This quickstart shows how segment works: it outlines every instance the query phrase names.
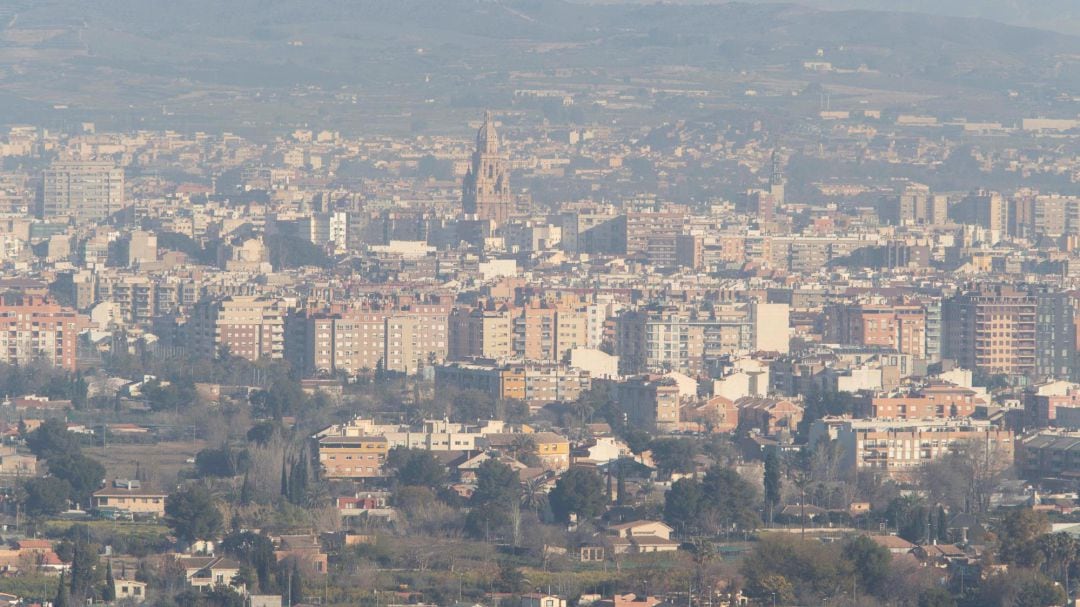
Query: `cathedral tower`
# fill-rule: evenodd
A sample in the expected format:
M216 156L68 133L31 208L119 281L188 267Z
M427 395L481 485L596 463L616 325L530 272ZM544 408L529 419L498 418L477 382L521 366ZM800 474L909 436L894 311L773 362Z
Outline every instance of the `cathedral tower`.
M507 164L507 159L500 153L498 138L491 113L487 111L483 124L477 133L476 148L472 158L472 164L464 178L462 199L463 211L466 215L493 221L496 225L505 223L509 218L512 202Z

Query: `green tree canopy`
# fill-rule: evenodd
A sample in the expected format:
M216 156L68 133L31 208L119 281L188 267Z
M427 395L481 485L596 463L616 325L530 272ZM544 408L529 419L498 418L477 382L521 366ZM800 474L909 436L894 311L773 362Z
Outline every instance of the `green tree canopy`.
M396 447L389 452L387 460L387 467L395 471L395 478L400 485L407 486L419 486L437 489L446 481L446 468L430 451L419 449L412 449L401 447Z
M1024 565L1031 565L1036 563L1040 556L1034 540L1050 532L1051 528L1049 521L1045 513L1038 512L1030 508L1017 508L1010 511L1002 520L996 530L1000 546L1000 557L1005 563Z
M75 435L69 432L64 421L57 418L52 418L45 421L36 429L27 435L26 439L27 445L34 454L40 458L45 459L63 455L68 455L80 452L81 448Z
M765 456L763 484L764 484L764 498L767 511L769 515L769 523L772 524L772 516L776 507L780 504L782 484L780 458L776 449L769 449Z
M493 459L489 459L481 464L477 470L477 485L469 503L475 506L492 504L506 506L518 500L522 489L518 472L508 465Z
M733 470L719 467L712 467L701 482L693 479L682 479L674 484L665 496L665 518L669 524L702 531L713 532L733 529L753 529L761 522L757 512L758 496L756 488Z
M27 479L23 484L24 494L24 506L28 514L32 516L49 516L57 514L66 509L71 493L71 485L66 481L53 477Z
M694 459L698 452L696 443L690 439L682 438L663 438L652 441L650 445L653 460L662 474L667 475L674 473L688 473L693 471L695 467Z
M254 571L260 592L269 593L275 590L273 575L277 562L272 541L265 536L248 531L231 534L222 539L221 550L239 562L249 567Z
M820 603L820 597L833 595L840 588L850 587L852 571L851 563L844 559L838 546L834 544L823 544L815 540L807 540L785 534L765 534L742 562L742 572L746 580L747 591L751 596L769 600L775 589L775 576L782 576L791 586L791 593L805 604Z
M204 488L199 485L175 492L167 497L165 506L166 520L178 538L189 543L199 539L212 539L219 533L223 524L223 517L212 495Z
M576 514L583 519L588 519L597 516L603 512L606 502L604 481L595 470L577 467L569 470L560 477L550 495L549 500L553 513L558 520L568 522L571 514Z
M703 490L700 482L689 478L684 478L675 482L665 496L664 513L664 519L670 525L676 528L694 527L702 510Z
M71 498L85 508L90 505L92 493L100 488L106 472L104 466L96 460L77 452L72 454L57 455L47 460L50 473L57 478L67 481L71 489Z
M931 587L921 593L918 599L918 607L956 607L957 603L953 596L946 589L938 587Z
M881 593L890 571L891 553L885 548L879 545L865 535L861 535L850 540L843 545L841 556L852 564L857 584L864 592L877 595Z
M466 530L475 537L489 539L493 536L502 535L511 525L510 515L511 509L518 506L522 490L518 472L507 465L493 459L482 462L477 471L477 486L469 502L471 508L466 520Z

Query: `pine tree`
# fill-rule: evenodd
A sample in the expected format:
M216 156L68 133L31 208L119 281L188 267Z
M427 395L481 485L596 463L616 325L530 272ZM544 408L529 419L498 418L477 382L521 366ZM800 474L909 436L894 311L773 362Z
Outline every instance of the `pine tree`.
M113 573L111 561L110 559L107 564L106 577L106 583L102 593L102 598L106 603L110 603L116 600L116 582Z
M53 601L53 607L70 607L70 596L65 577L65 572L61 570L57 592Z

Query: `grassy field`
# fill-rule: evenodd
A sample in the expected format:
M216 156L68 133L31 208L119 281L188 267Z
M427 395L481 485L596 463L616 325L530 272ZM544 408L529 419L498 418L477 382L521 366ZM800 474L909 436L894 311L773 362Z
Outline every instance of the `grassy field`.
M51 536L60 535L74 525L85 525L95 532L105 532L118 535L125 535L150 538L168 533L168 527L162 523L152 522L106 521L102 520L80 521L51 520L43 523L45 533Z
M193 467L186 460L193 458L198 451L206 447L204 441L186 442L163 442L155 444L110 444L106 448L94 447L85 449L86 454L97 459L105 466L108 479L117 478L127 479L135 477L137 467L141 468L143 475L164 490L175 484L179 471Z
M46 598L50 599L55 596L59 577L36 574L29 574L12 577L6 577L0 578L0 593L7 593L26 598Z

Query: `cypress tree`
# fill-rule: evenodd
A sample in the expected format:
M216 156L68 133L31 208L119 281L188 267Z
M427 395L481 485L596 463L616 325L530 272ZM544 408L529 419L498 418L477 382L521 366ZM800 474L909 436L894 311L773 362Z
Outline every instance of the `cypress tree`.
M943 506L938 506L938 526L937 531L938 541L944 543L949 543L948 522L947 514Z
M305 455L301 453L300 457L294 464L292 473L290 477L289 490L289 501L294 504L301 505L304 503L308 486L307 463Z
M624 464L622 464L622 460L617 460L616 497L616 503L619 505L623 505L625 500L625 493L626 489Z
M781 497L781 474L779 457L775 449L770 449L765 456L764 477L763 481L764 487L764 497L770 525L773 521L773 515L775 507L780 503Z
M61 570L57 592L53 601L53 607L70 607L70 596L65 577L65 572Z
M116 584L112 567L111 560L107 561L106 580L106 584L102 593L102 598L105 602L110 603L116 600Z
M283 498L288 499L290 495L289 488L289 481L287 467L285 458L283 456L281 471L281 487L280 491Z
M248 471L245 471L239 499L241 505L245 506L251 503L253 496L253 491L252 482Z
M290 578L290 605L297 605L303 603L303 581L300 570L298 565L294 563Z

